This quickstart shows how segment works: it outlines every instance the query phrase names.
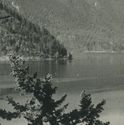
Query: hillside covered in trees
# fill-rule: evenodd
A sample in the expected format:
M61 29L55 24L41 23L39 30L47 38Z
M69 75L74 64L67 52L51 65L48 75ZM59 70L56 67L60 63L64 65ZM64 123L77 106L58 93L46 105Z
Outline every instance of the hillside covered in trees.
M34 0L12 0L10 1L15 1L15 4L18 5L21 12L22 13L31 20L35 22L40 25L46 25L47 27L56 37L58 39L71 51L75 52L92 51L123 51L124 49L124 28L123 30L124 24L124 1L122 0L68 0Z
M10 1L3 1L1 0L0 3L0 55L6 55L10 52L13 51L24 56L33 56L52 57L63 57L67 55L67 51L65 47L47 30L48 29L42 26L43 27L41 27L24 17L24 15L22 16L17 7L16 9Z

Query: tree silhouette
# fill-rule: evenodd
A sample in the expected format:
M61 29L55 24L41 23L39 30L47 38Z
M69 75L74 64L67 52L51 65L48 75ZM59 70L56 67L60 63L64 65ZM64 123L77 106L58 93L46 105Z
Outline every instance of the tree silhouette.
M85 125L109 125L109 121L105 123L99 120L100 114L104 109L103 108L104 103L105 105L105 100L99 103L95 106L92 102L91 95L86 93L84 90L83 93L82 91L80 104L78 109L75 109L70 112L65 112L65 111L68 106L68 104L63 104L67 96L68 95L64 95L59 99L58 100L54 99L53 95L56 94L57 87L53 86L51 79L53 77L49 74L44 78L38 78L37 73L35 73L32 75L30 75L29 70L29 66L26 66L25 61L24 61L18 56L10 56L11 67L12 69L12 73L11 73L15 79L17 85L18 90L22 93L29 94L31 95L31 98L26 101L25 104L21 104L10 97L6 97L9 104L11 104L14 109L15 112L9 112L4 109L0 109L0 117L4 119L10 120L14 118L23 117L28 120L28 125L42 125L43 123L43 119L48 119L49 123L52 125L75 125L79 123L81 123Z

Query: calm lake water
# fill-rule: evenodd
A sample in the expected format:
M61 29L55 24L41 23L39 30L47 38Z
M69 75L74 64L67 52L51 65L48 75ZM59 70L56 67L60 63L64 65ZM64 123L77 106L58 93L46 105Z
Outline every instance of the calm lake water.
M114 54L106 53L100 53L102 54L94 53L84 53L80 59L75 59L70 62L68 61L33 61L27 62L30 66L30 70L31 74L35 72L38 72L39 77L42 77L48 73L52 73L55 82L54 83L58 88L58 92L56 98L57 98L63 94L66 93L68 94L67 102L71 102L70 103L69 111L70 110L74 108L79 104L80 96L82 89L85 89L87 92L92 93L94 103L98 103L101 99L106 99L107 103L105 107L105 111L102 114L102 119L107 120L109 120L112 124L113 125L120 125L124 124L124 118L123 120L124 114L124 53L112 53ZM15 86L14 82L11 76L9 76L10 72L10 67L8 63L9 62L1 62L0 65L0 88L2 88L0 92L1 95L7 93L12 93L13 91L13 86ZM19 123L22 124L22 120L21 122L17 122ZM4 121L5 123L3 124L8 124ZM10 89L5 89L5 88L9 88ZM12 124L14 125L14 121ZM11 124L10 122L9 125Z

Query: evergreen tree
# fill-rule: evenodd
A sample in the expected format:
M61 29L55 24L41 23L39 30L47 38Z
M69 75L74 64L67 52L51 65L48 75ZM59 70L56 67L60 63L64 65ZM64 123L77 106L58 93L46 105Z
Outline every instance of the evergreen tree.
M38 78L37 73L35 73L32 75L30 75L29 70L29 66L26 66L24 61L18 56L10 56L11 67L12 69L12 74L15 79L18 86L19 91L26 94L30 94L32 96L31 99L28 99L25 104L21 104L17 102L12 98L8 97L7 99L10 105L11 104L12 105L15 111L16 112L9 112L4 109L0 109L0 117L4 119L10 120L14 118L23 117L28 120L28 125L42 125L44 119L44 121L48 120L51 125L75 125L79 123L81 123L85 125L109 125L109 122L105 123L99 120L100 114L103 110L103 106L106 102L104 100L96 105L96 107L92 102L91 96L90 94L86 94L85 90L81 96L80 107L77 109L75 109L70 112L66 113L65 111L68 106L68 104L63 105L63 103L68 95L64 95L58 100L54 99L52 95L56 94L57 87L53 86L52 82L51 81L52 76L49 74L44 78Z

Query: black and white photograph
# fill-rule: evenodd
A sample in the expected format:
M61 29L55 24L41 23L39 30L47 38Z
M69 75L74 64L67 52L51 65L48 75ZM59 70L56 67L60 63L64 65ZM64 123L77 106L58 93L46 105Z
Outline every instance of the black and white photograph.
M124 125L124 0L0 0L0 125Z

